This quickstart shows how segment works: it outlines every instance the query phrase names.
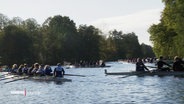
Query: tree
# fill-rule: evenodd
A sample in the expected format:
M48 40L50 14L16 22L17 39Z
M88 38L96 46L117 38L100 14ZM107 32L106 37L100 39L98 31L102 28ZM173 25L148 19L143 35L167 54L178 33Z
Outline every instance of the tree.
M8 25L9 23L9 18L6 16L0 13L0 31L2 31L4 27Z
M80 59L80 60L91 61L96 61L100 59L100 42L102 38L100 34L101 34L101 31L93 26L80 25L78 31L79 37L80 37L79 41L80 39L79 45L80 43L80 49L78 49L80 54L79 53Z
M5 64L13 64L15 63L20 64L25 62L29 62L31 59L30 53L31 51L30 49L31 45L31 41L29 37L28 37L26 32L22 29L17 27L18 26L10 25L4 28L4 32L1 36L0 50L1 58L2 58L1 61Z
M23 22L22 28L27 32L27 36L28 35L32 42L32 46L31 48L32 52L32 56L33 62L37 61L35 62L45 63L46 59L45 61L44 53L45 51L43 47L43 35L41 31L41 27L40 26L34 18L31 18L27 19L24 21Z
M163 13L162 12L162 17L164 25L168 26L167 27L167 29L173 29L177 36L174 37L174 42L172 46L173 48L175 47L174 51L176 52L176 55L184 57L184 49L182 48L184 45L184 27L183 29L184 25L183 23L184 21L184 1L182 0L163 0L164 4L165 2L165 7Z
M44 46L46 46L45 49L48 50L47 57L47 59L51 60L53 62L60 62L66 60L68 61L75 60L76 56L76 48L77 42L76 44L77 34L77 30L74 22L73 21L69 19L69 17L57 15L52 18L50 17L45 21L44 26L44 30L46 34L44 36ZM47 28L46 32L45 29L45 28Z
M22 27L23 23L23 22L22 18L18 17L14 17L13 19L9 21L10 26L11 25L14 25L20 27Z
M150 57L151 58L155 57L155 54L153 52L152 47L143 43L142 45L141 43L141 48L143 56L143 57L147 58L145 57Z
M132 58L141 57L142 55L140 45L138 41L138 37L134 34L136 33L131 33L123 34L123 32L121 31L114 30L109 32L110 34L109 39L108 37L108 41L112 41L110 42L114 44L114 48L112 49L117 50L114 53L114 57L116 60L119 59L128 58Z
M153 49L156 54L157 58L158 57L162 55L166 55L165 56L169 57L173 56L173 52L172 51L174 47L173 46L173 40L176 35L178 35L174 32L175 31L171 29L169 30L166 25L165 27L163 23L159 23L158 25L153 25L149 28L148 32L151 34L150 39L153 43L154 46Z
M162 16L159 24L155 24L150 27L148 31L151 34L150 39L153 43L154 46L153 49L156 54L156 56L162 55L167 56L173 58L175 55L184 57L184 49L182 48L184 44L184 28L183 30L184 24L183 25L184 20L183 16L184 12L184 4L183 0L163 0L164 4L165 2L165 7L163 13L162 11Z

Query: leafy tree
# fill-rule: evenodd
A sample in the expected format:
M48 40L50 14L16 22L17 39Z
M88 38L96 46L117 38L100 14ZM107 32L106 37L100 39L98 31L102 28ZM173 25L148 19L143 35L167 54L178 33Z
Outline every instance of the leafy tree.
M41 28L40 26L34 18L30 18L25 20L24 19L22 26L22 27L26 32L28 36L31 40L32 44L32 47L29 48L32 50L31 56L32 54L32 62L37 62L44 63L45 61L44 55L43 42L43 36L41 32Z
M115 52L114 53L115 56L114 57L117 61L117 59L128 58L134 58L142 56L141 51L140 45L138 41L138 37L134 34L136 33L131 33L123 34L122 31L121 31L113 30L115 31L110 31L110 35L109 40L111 40L111 41L114 45L114 49L117 51Z
M155 55L153 52L152 47L143 43L142 45L141 43L141 48L143 56L141 57L146 57L144 58L148 57L152 58L156 56Z
M22 18L18 17L14 17L13 19L9 21L10 26L11 25L14 25L20 27L24 26L23 25L23 21Z
M6 16L0 13L0 31L2 31L4 27L8 25L9 23L9 18Z
M157 56L162 55L167 56L172 58L173 57L176 55L184 57L184 49L182 48L184 44L184 28L183 30L184 24L183 25L184 20L183 16L184 12L184 4L183 0L163 0L164 4L165 2L165 7L163 13L162 11L162 15L161 20L159 24L155 24L150 27L148 31L151 34L150 39L153 43L154 46L153 49L156 55Z
M164 4L165 2L165 7L163 13L162 12L162 17L164 25L166 25L168 29L173 29L177 36L176 36L172 39L174 39L174 44L173 42L172 48L176 48L172 51L178 52L175 54L183 57L184 57L184 49L182 48L184 45L184 27L183 29L184 25L183 23L184 21L184 1L182 0L163 0Z
M100 30L98 29L93 26L80 25L78 31L79 37L80 37L79 41L80 39L79 45L80 43L80 47L79 51L80 53L79 57L80 55L80 60L91 61L96 61L100 59L100 44L101 44L100 42L102 38L100 34L101 34Z
M42 25L39 25L35 19L31 18L23 20L19 17L14 17L11 21L7 17L0 13L0 56L2 64L12 64L16 63L19 64L24 62L31 63L37 62L42 63L54 64L58 62L68 61L73 63L83 60L88 62L97 61L101 59L106 60L115 60L124 58L128 58L145 57L151 55L152 50L150 46L144 45L139 45L138 38L134 32L125 34L121 31L114 30L109 32L109 36L107 37L103 36L103 33L97 28L93 26L81 25L77 29L73 20L66 16L57 15L53 17L48 17ZM175 31L175 27L171 27L165 24L165 20L161 24L157 25L153 25L148 31L152 34L151 39L154 44L154 50L158 54L167 54L167 51L175 49L172 45L173 44L176 46L176 50L180 48L175 45L180 42L179 41L183 35L179 35L179 32ZM175 51L171 51L168 55L173 55ZM181 51L177 51L177 53L181 53ZM162 45L165 45L164 49ZM163 49L160 49L161 46Z
M54 62L58 62L62 61L67 60L71 61L71 59L75 60L76 56L76 53L75 48L77 43L76 42L75 38L77 38L77 30L75 24L72 20L69 19L69 17L57 15L57 16L52 17L54 18L49 17L44 24L45 27L43 27L48 29L48 30L46 34L45 33L45 38L44 45L49 47L45 47L47 51L48 49L49 51L47 59L54 60Z
M172 53L171 52L174 47L172 47L173 45L173 40L176 35L176 33L171 29L169 30L165 25L164 27L163 23L159 23L158 25L153 25L149 28L148 32L151 34L150 39L153 43L154 46L153 49L155 52L157 56L157 57L161 55L166 55L164 56L170 57L174 54ZM171 53L168 53L169 52Z
M29 62L31 60L30 53L31 52L30 49L31 43L30 38L29 38L24 30L13 25L10 25L4 28L4 32L2 36L1 35L0 52L2 58L1 61L5 64L12 64L16 63L18 64L26 62Z

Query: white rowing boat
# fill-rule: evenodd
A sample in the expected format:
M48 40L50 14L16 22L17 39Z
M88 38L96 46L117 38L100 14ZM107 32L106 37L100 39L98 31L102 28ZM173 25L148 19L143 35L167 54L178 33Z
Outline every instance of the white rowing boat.
M107 70L105 70L105 74L108 75L147 75L152 76L156 75L161 76L184 76L184 72L180 72L168 71L155 71L151 72L147 71L143 72L138 72L134 71L130 72L107 72Z
M30 80L45 81L49 81L64 82L70 82L73 80L62 77L58 77L48 76L33 76L21 75L23 76L15 75L8 75L4 78L0 80L10 79L14 79L12 81L8 81L8 83L11 82L24 79Z
M57 81L66 82L70 82L73 80L62 77L59 77L47 76L33 76L26 79L33 80L46 81Z

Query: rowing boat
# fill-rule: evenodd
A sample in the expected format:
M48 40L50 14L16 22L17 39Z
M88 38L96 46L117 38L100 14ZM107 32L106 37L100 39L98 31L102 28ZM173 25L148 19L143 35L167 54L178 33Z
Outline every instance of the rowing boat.
M108 75L132 75L130 76L135 75L143 75L147 76L145 75L152 76L156 75L161 76L184 76L184 72L180 72L168 71L170 72L166 71L155 71L151 72L147 71L143 72L138 72L134 71L130 72L107 72L107 70L105 70L105 74Z
M20 75L22 76L14 75L10 75L12 74L8 75L7 74L6 79L10 79L9 76L11 76L11 78L15 80L20 79L34 80L41 81L50 81L63 82L70 82L73 80L62 77L58 77L48 76L34 76Z
M45 81L56 81L59 82L57 81L66 82L70 82L73 80L62 77L58 77L48 76L32 76L34 77L30 77L26 79L32 80Z

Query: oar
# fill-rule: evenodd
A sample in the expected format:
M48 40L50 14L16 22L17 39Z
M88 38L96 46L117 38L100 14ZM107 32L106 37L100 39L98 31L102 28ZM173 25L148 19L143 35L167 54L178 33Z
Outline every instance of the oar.
M5 78L0 79L0 81L13 78L18 77L18 75L13 75L15 76L12 76Z
M70 74L65 74L63 75L70 76L76 76L83 77L87 77L83 75Z
M150 73L152 71L142 71L144 72L139 72L130 74L122 77L118 77L121 78L125 78L136 75L142 75L146 73Z
M22 80L28 78L29 78L29 76L26 76L24 77L19 78L9 81L3 83L5 84L13 82L20 80Z
M9 74L10 73L6 73L1 75L0 74L0 78L4 77L4 76Z
M157 68L157 66L145 66L148 67L153 68Z

